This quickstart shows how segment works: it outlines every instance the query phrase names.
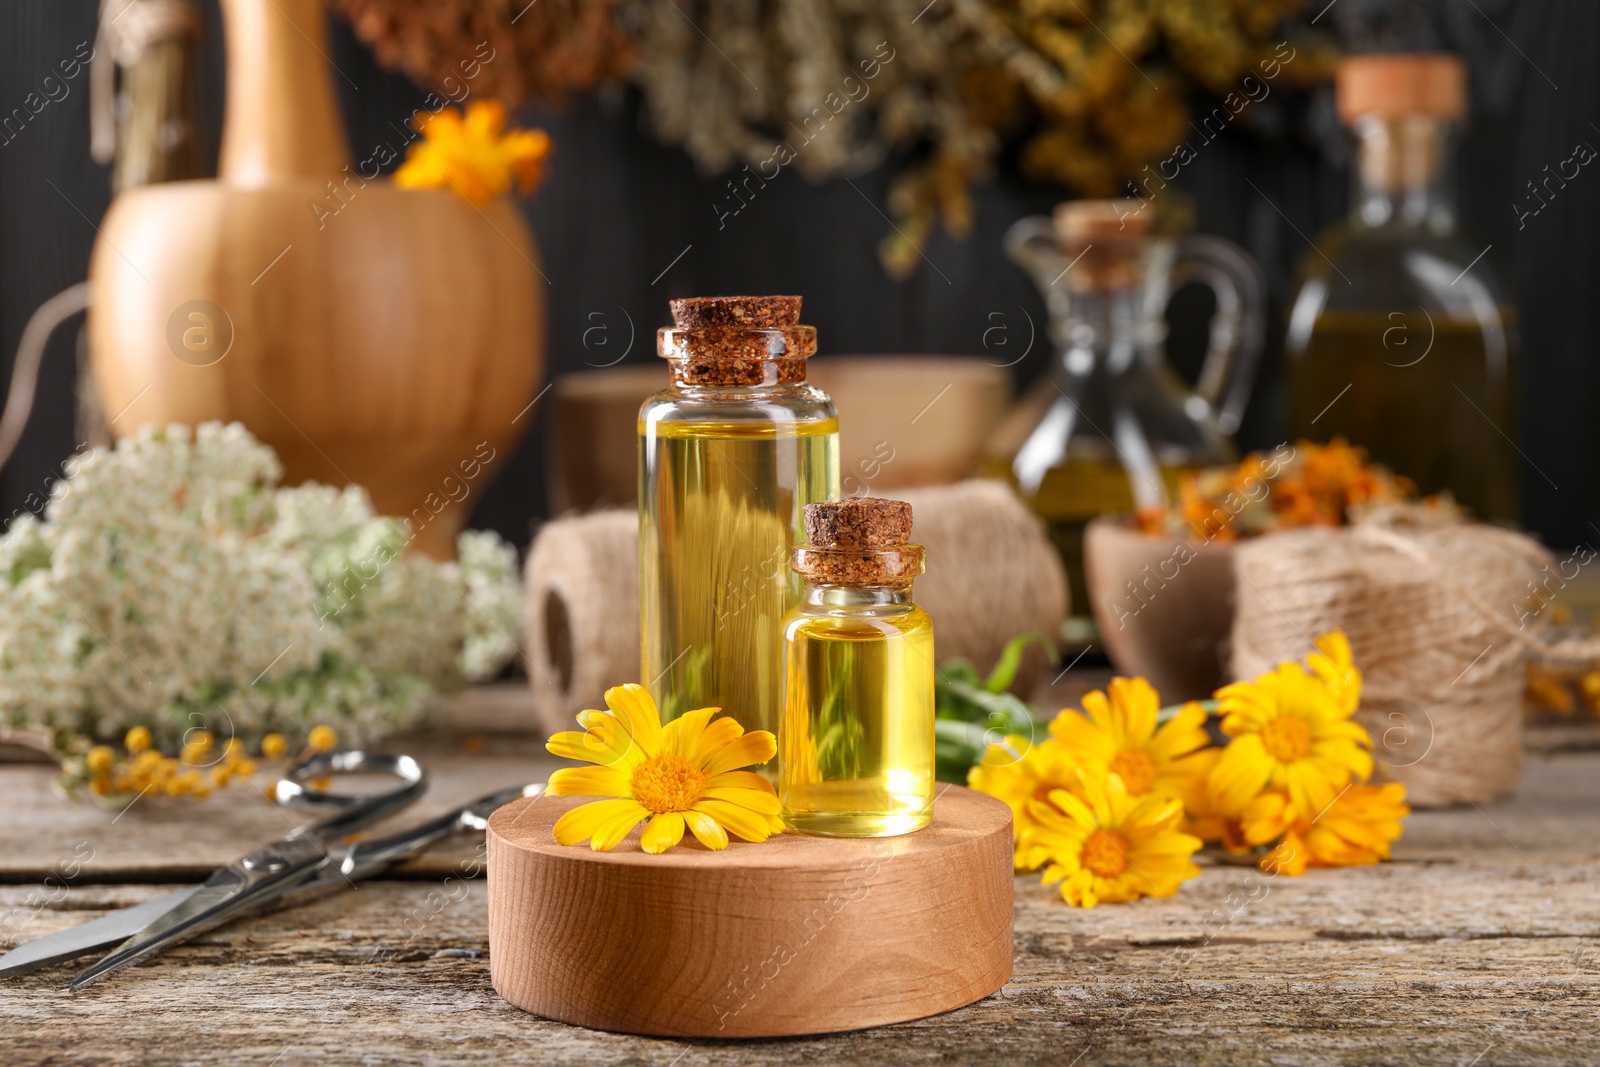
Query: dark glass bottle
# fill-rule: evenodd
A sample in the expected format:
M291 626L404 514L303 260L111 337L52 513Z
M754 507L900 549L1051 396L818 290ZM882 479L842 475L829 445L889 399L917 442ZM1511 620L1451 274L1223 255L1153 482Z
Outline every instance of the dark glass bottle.
M1458 235L1451 168L1452 139L1466 105L1465 69L1459 58L1447 55L1357 56L1340 66L1338 85L1340 115L1358 140L1355 196L1349 218L1320 237L1306 262L1289 321L1291 434L1319 442L1342 436L1429 494L1447 490L1482 519L1508 521L1518 518L1514 415L1517 351L1514 313L1504 300L1486 261L1486 246Z

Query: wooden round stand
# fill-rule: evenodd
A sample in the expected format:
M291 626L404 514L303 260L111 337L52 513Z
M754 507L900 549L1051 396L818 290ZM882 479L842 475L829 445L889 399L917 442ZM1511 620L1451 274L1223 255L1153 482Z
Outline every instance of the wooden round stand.
M876 839L828 839L785 834L758 845L733 840L725 851L710 852L691 840L657 857L640 851L636 833L609 854L555 843L550 830L560 814L586 799L549 797L513 802L491 816L487 834L491 980L508 1002L542 1016L593 1028L674 1037L766 1037L848 1030L914 1019L969 1004L999 989L1012 973L1013 880L1010 811L990 796L951 786L938 797L932 826L907 836Z

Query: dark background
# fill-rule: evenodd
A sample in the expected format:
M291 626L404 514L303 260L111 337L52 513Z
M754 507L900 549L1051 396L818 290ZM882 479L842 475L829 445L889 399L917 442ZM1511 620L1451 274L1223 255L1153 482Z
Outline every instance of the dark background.
M825 353L918 352L984 354L984 332L999 323L1043 322L1043 306L1025 277L1000 254L1000 234L1018 216L1046 210L1065 193L1002 174L979 191L975 232L962 243L940 235L913 279L895 283L880 269L875 248L889 226L882 212L890 170L813 187L789 168L719 232L715 209L723 184L642 131L636 94L620 89L557 114L531 108L521 118L548 128L558 149L548 181L524 206L542 248L549 281L548 375L611 363L635 331L626 363L653 359L653 329L664 322L668 297L731 292L801 292ZM1545 166L1568 158L1579 140L1600 147L1600 7L1596 0L1335 0L1324 21L1351 47L1451 48L1466 53L1472 68L1472 119L1458 158L1460 216L1467 235L1493 247L1488 258L1522 313L1524 391L1519 443L1529 463L1522 470L1526 525L1556 546L1600 538L1600 373L1596 308L1600 280L1600 170L1590 167L1519 233L1513 205ZM1278 130L1230 130L1182 172L1179 182L1196 200L1198 230L1235 239L1262 264L1272 290L1271 346L1240 439L1246 448L1269 447L1283 438L1284 404L1280 358L1283 311L1310 238L1343 215L1350 181L1326 94L1309 107L1281 113ZM88 72L0 150L0 368L7 374L26 319L42 301L85 277L95 227L109 202L108 171L88 160ZM96 0L7 0L0 12L0 112L8 112L95 32ZM0 475L0 513L9 513L41 488L74 447L75 326L60 330L47 357L33 419L12 461ZM420 106L424 91L379 67L345 24L334 18L332 60L360 89L335 78L357 159ZM545 511L543 452L546 421L536 417L524 443L477 505L473 520L523 544ZM208 157L214 163L223 109L220 20L211 2L199 103ZM1194 365L1201 342L1196 330L1181 328L1171 347L1179 366ZM1182 327L1205 313L1205 296L1184 294L1173 314ZM1046 355L1041 343L1014 369L1022 382L1041 370Z

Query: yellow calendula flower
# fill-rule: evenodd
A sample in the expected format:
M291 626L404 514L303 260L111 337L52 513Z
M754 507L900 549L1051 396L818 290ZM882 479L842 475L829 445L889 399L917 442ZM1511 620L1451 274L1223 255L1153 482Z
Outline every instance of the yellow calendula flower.
M1362 681L1362 676L1353 663L1350 645L1346 634L1341 630L1336 629L1318 638L1315 643L1316 651L1307 656L1306 663L1322 682L1345 715L1353 714L1359 706Z
M1101 902L1126 902L1143 896L1170 897L1182 882L1200 873L1190 858L1203 842L1176 829L1184 811L1178 800L1153 794L1132 798L1119 775L1080 770L1078 794L1054 789L1046 801L1029 801L1030 824L1021 843L1032 865L1046 864L1042 884L1061 883L1061 895L1072 906L1092 907Z
M1223 753L1223 748L1211 746L1193 756L1196 773L1194 777L1186 780L1180 798L1184 807L1184 818L1179 828L1207 843L1217 843L1230 853L1241 854L1250 851L1250 845L1244 840L1239 808L1233 806L1211 786L1211 773Z
M968 771L968 786L1008 804L1012 811L1014 837L1018 843L1014 862L1018 870L1034 869L1025 862L1020 844L1022 833L1030 824L1029 801L1045 801L1053 790L1077 788L1077 765L1062 742L1050 737L1034 745L1021 735L1008 735L1004 743L989 746L981 760Z
M1254 846L1279 841L1260 863L1268 872L1300 875L1308 867L1333 867L1371 864L1389 858L1391 844L1403 834L1402 819L1410 813L1403 784L1391 783L1375 786L1350 784L1318 814L1308 815L1297 807L1285 789L1267 789L1248 805L1241 816L1245 839Z
M550 138L543 130L505 130L507 114L504 104L491 100L471 103L464 117L452 107L416 117L413 128L424 137L410 146L405 162L394 172L395 185L404 188L450 188L479 207L517 185L523 193L531 192L541 180L545 161L551 150Z
M772 787L762 776L740 768L769 761L776 753L776 738L768 731L747 732L731 718L712 719L720 709L709 708L690 711L662 727L656 705L644 686L630 684L608 689L604 699L611 712L583 711L577 720L586 730L556 733L546 745L557 756L589 762L598 766L560 769L552 774L546 792L550 795L611 797L566 811L554 826L554 837L564 845L588 840L595 851L611 850L641 821L649 819L639 842L646 853L658 854L680 842L686 828L708 849L724 849L730 832L744 840L760 842L781 831L780 804Z
M1229 684L1217 693L1223 732L1233 737L1210 776L1210 785L1222 810L1240 810L1267 785L1284 788L1299 811L1321 812L1353 777L1364 782L1371 775L1370 734L1348 717L1354 709L1348 690L1333 692L1321 678L1310 674L1298 663L1282 663L1274 670L1251 681Z
M1158 727L1159 698L1154 688L1143 678L1113 678L1106 693L1095 691L1082 698L1083 711L1064 709L1049 726L1051 734L1063 744L1071 759L1081 766L1118 774L1132 797L1153 794L1182 799L1205 768L1196 755L1210 743L1204 728L1207 715L1197 702L1187 703L1170 721Z

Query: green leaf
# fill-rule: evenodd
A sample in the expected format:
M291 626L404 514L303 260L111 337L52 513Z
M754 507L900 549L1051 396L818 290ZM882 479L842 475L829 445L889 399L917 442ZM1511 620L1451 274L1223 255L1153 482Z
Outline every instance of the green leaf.
M1045 635L1035 632L1019 634L1007 643L984 685L992 693L1000 693L1008 689L1015 679L1024 653L1030 644L1037 644L1045 650L1053 666L1059 662L1055 646Z

